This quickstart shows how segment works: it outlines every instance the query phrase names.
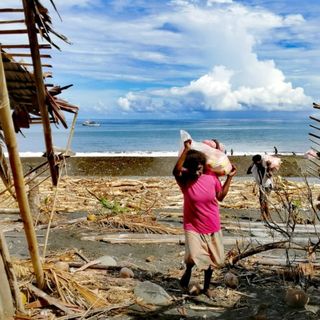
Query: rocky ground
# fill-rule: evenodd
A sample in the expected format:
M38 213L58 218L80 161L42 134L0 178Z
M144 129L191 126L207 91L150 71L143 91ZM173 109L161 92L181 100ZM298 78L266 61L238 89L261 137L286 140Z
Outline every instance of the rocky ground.
M203 295L187 295L179 286L179 279L183 272L183 258L184 250L181 223L182 197L172 178L111 178L97 179L64 177L57 192L47 183L40 187L40 214L35 216L40 252L44 249L48 222L50 218L51 208L55 207L46 253L45 270L53 295L73 312L67 316L59 309L35 304L39 299L31 294L28 298L29 313L32 319L49 319L54 317L64 319L276 319L319 319L320 294L317 256L313 257L312 272L300 272L298 266L309 264L308 256L304 250L293 250L289 252L292 268L285 267L285 250L266 251L214 272L211 286L215 294L212 300ZM230 193L221 208L226 253L244 249L244 243L248 248L276 241L280 235L271 231L260 219L256 194L251 180L235 179ZM300 224L297 228L300 243L309 237L318 239L312 222L313 213L306 198L309 189L301 182L282 180L278 183L287 191L286 198L281 193L273 195L273 216L277 219L286 203L284 198L295 204ZM13 258L21 287L32 280L27 247L21 223L16 215L1 215L1 228L5 233L10 252ZM288 301L288 288L302 288L309 300L307 306L297 307L297 303ZM237 276L238 284L231 288L225 281L225 276L229 271ZM105 256L112 260L100 262L74 273L79 267ZM196 287L203 282L202 274L195 270L192 281ZM124 266L133 272L133 277L123 279L120 271ZM101 305L89 305L93 295L101 298ZM311 189L314 199L319 191L318 184L312 184ZM68 270L61 270L56 262L67 262ZM149 238L134 238L132 234L139 236L147 234ZM131 240L123 240L123 234L132 236ZM10 207L9 199L2 199L6 204Z

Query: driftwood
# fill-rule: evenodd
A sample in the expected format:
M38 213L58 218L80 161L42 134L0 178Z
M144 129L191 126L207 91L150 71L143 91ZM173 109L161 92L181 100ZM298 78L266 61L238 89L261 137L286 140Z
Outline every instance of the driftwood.
M81 268L85 266L89 269L112 270L120 271L122 267L118 266L107 266L96 263L96 264L86 264L79 262L69 262L69 267L72 268Z
M20 210L15 208L0 208L0 214L20 214Z
M90 261L83 265L78 269L73 272L76 272L82 271L90 267L100 263L100 260L99 259L95 259L97 260Z
M86 221L87 221L87 218L85 217L83 218L78 218L66 221L61 222L57 222L51 223L51 228L57 227L61 227L67 225L71 225ZM38 230L46 229L48 228L48 224L41 224L43 225L39 225L35 228Z
M81 252L76 248L72 249L74 250L76 255L77 255L83 260L88 263L90 260Z
M7 246L5 238L2 232L0 232L0 252L2 256L3 262L5 266L6 271L12 294L13 295L16 306L16 308L19 312L24 313L25 311L21 298L21 296L18 284L14 270L11 260L10 254Z
M272 257L260 256L255 256L253 261L258 264L261 265L266 265L283 267L288 266L287 258ZM298 266L302 264L306 264L311 263L306 259L300 259L295 257L290 263L291 266ZM315 270L319 270L320 266L320 264L318 263L312 263L312 265Z
M291 246L290 245L289 241L282 241L278 242L275 242L266 244L252 248L233 257L230 257L229 262L230 264L234 264L238 262L240 260L256 254L259 253L275 249L287 249Z
M114 234L109 234L89 236L82 236L80 240L95 241L100 241L117 244L122 243L140 244L145 243L145 244L168 243L184 244L185 240L184 235L172 235L156 234L134 233L116 233ZM223 236L223 242L225 246L228 246L238 244L253 244L266 246L267 249L270 242L274 243L274 241L281 242L288 241L285 238L278 235L273 237L269 235L265 233L258 237L246 236ZM299 250L305 250L309 243L309 238L297 237L291 239L291 244L289 248ZM315 241L316 239L310 239Z
M147 243L184 243L184 235L170 235L156 234L134 233L120 233L116 234L112 234L97 236L83 236L80 240L98 241L102 241L110 243L140 243L138 244Z
M85 268L92 269L102 270L115 271L120 271L124 266L124 265L120 266L110 266L99 264L91 264L93 265L89 265ZM69 267L72 268L80 268L88 264L86 264L79 262L69 262ZM134 266L135 269L138 270L142 271L144 269L140 269L138 266L129 263L125 265L125 266L129 268ZM131 279L122 279L125 280L133 280ZM120 280L119 278L118 280Z
M252 231L263 230L264 232L268 230L268 226L265 223L261 222L254 222L250 221L250 222L226 220L222 219L222 225L225 229L242 230L248 230ZM310 234L311 233L315 234L316 232L320 232L320 225L306 224L296 224L295 227L295 232L302 233L303 231ZM270 221L270 225L275 224L279 227L284 228L286 227L286 224L282 223L271 223Z
M29 283L28 285L27 283L27 288L34 294L38 297L43 299L49 303L51 305L53 305L64 312L69 315L74 314L74 312L72 311L64 305L57 299L53 297L52 297L36 287Z

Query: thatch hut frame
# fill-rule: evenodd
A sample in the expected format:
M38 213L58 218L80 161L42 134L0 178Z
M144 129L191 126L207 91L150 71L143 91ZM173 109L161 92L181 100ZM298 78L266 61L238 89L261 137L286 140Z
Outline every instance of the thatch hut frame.
M68 127L62 111L72 112L76 115L78 111L77 107L57 97L63 90L70 86L60 87L45 83L45 79L52 77L51 73L43 72L44 67L51 67L50 64L42 63L42 59L50 58L50 55L40 53L42 49L49 49L53 46L57 47L51 40L52 33L66 41L65 37L53 31L47 9L37 0L17 0L18 8L0 8L0 37L4 38L7 43L0 39L0 49L1 53L0 66L0 128L3 132L9 159L16 197L23 222L31 258L37 282L40 288L44 286L44 274L38 250L38 246L27 196L23 172L16 139L16 133L34 123L42 123L45 143L47 160L49 164L52 183L56 186L58 182L58 162L54 153L50 123L61 123L64 127ZM9 43L8 38L17 34L27 36L23 43ZM20 19L1 19L1 14L9 15L13 13L22 15ZM4 167L0 166L0 170L7 185L10 185ZM17 56L26 59L31 59L32 62L16 61ZM38 35L41 35L41 39L47 42L40 45ZM3 162L3 153L1 149L0 157ZM29 52L16 52L16 50L26 50ZM10 28L18 25L24 28ZM2 31L1 25L5 27Z

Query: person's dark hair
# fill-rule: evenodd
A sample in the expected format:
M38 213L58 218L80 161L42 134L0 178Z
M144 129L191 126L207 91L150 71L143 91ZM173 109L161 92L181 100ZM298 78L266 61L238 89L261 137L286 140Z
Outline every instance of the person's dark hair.
M255 163L261 161L262 159L261 155L260 154L256 154L258 155L254 155L252 158L252 161Z
M195 150L192 149L187 152L186 158L183 165L183 166L186 170L187 168L188 174L190 177L195 176L198 169L199 165L201 165L205 166L206 162L206 156L202 152Z

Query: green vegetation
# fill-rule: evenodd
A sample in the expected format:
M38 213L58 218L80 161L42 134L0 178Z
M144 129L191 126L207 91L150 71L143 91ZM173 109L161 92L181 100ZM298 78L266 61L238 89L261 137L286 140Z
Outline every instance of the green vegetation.
M102 198L99 200L103 207L110 210L113 214L118 214L123 213L128 211L129 210L125 207L122 207L121 204L115 201L110 201L105 198Z

